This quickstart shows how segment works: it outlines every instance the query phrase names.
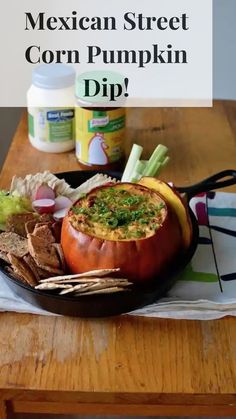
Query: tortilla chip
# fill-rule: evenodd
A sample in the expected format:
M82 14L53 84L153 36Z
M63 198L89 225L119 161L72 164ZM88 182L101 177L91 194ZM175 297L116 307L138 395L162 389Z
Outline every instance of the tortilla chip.
M37 223L38 223L38 219L37 219L30 221L26 222L25 226L26 234L32 234Z
M40 280L40 276L38 270L38 268L34 260L30 254L29 254L25 256L24 257L23 259L24 261L29 267L33 273L38 283Z
M7 218L6 227L6 231L9 232L13 232L23 237L27 237L26 227L25 226L27 222L35 221L33 220L37 219L37 215L33 213L28 213L24 214L20 214L12 215Z
M28 285L27 281L22 277L15 272L12 268L13 267L7 266L5 269L5 271L9 274L15 279L25 284L26 285Z
M107 183L115 183L118 181L117 180L108 176L104 174L100 174L98 173L89 179L77 188L75 189L73 194L71 194L71 198L74 203L81 195L82 194L86 194L90 192L91 190L95 188L106 184Z
M28 265L21 259L17 257L12 254L8 253L8 255L7 255L15 273L25 280L27 283L29 285L33 287L37 285L37 281L33 273Z
M48 270L55 273L59 271L61 273L60 265L60 261L57 254L57 251L54 246L53 246L45 240L45 238L35 236L32 234L28 234L28 246L29 252L35 261L38 266L43 269Z
M32 198L36 190L40 186L44 183L48 184L55 192L57 196L60 195L66 196L74 202L81 196L81 194L90 192L94 188L110 182L115 184L116 180L103 174L97 174L81 185L76 189L71 188L64 179L60 179L55 176L48 171L45 172L32 175L27 175L24 179L19 177L14 176L12 180L10 191L11 193L30 198Z
M64 255L61 244L57 243L54 243L53 245L57 251L58 257L59 257L62 271L65 272L66 270L66 263Z
M61 239L61 233L62 223L60 222L54 222L52 225L52 231L56 241L56 243L60 243Z
M9 259L8 258L7 253L1 251L0 254L0 259L8 263L9 263Z
M47 272L47 277L54 275L55 278L55 275L60 275L64 273L60 268L53 268L50 266L45 265L41 265L40 267L41 271L42 271L46 274Z
M51 230L47 224L40 223L35 225L32 235L35 236L40 237L48 243L53 244L51 243L55 243L55 238L53 235Z
M37 270L40 277L40 281L38 282L40 282L50 277L53 274L50 272L45 270L37 265Z
M12 180L10 191L11 193L16 194L27 197L32 198L38 188L44 183L49 185L55 191L56 195L62 195L66 196L74 191L62 178L62 181L48 171L46 171L41 173L37 173L33 175L28 175L24 178L14 176Z
M54 221L54 220L51 214L45 214L39 215L37 214L34 220L26 222L25 226L27 234L32 234L34 230L34 226L35 227L37 223L38 225L39 226L47 225L51 226Z
M52 214L41 214L39 217L40 224L41 223L50 223L54 222L54 218L53 218Z
M28 250L28 244L27 239L24 238L15 233L11 232L6 232L8 233L1 233L0 236L0 251L6 253L10 253L17 257L21 258L25 256L29 251Z

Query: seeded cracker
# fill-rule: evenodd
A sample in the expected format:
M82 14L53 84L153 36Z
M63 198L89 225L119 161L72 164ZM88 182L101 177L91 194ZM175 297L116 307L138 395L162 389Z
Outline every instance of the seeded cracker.
M115 273L120 271L120 269L119 268L115 268L113 269L101 269L84 272L85 273L75 274L63 275L55 277L56 276L52 277L46 279L45 282L53 282L56 280L73 279L86 278L103 277L109 274Z
M76 285L69 289L61 292L60 294L66 294L71 293L76 291L76 293L81 293L89 291L102 290L106 290L110 288L113 289L116 287L122 288L123 290L123 287L130 285L129 283L125 284L126 285L119 283L120 282L114 280L114 283L108 282L88 284L82 284Z
M14 255L17 257L21 258L25 256L28 252L28 246L27 239L24 238L15 233L11 232L7 232L9 233L1 233L0 236L0 252L9 253Z
M35 289L44 290L48 290L63 289L67 289L71 288L71 285L58 284L50 283L44 283L46 284L42 284L35 286Z
M117 287L113 287L115 288L110 288L99 290L90 291L83 293L75 295L78 296L84 296L88 295L103 294L110 294L119 292L123 292L126 291L125 289Z

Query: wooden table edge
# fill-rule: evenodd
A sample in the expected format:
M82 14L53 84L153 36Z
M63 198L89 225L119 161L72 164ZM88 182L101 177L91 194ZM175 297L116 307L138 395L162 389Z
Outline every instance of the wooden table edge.
M149 393L145 394L131 393L100 393L94 392L92 396L90 392L48 391L39 391L19 389L20 390L0 389L0 419L8 418L3 416L5 410L12 413L23 413L80 414L86 415L87 414L101 415L108 414L116 415L157 416L165 415L180 416L187 416L202 415L211 416L215 415L219 416L236 415L236 394L173 394L163 394Z
M131 404L127 405L88 403L68 403L56 402L52 403L48 402L6 402L7 411L17 413L23 413L60 414L67 414L74 415L72 414L89 415L117 415L140 416L196 416L200 415L211 416L236 416L236 405L213 405L209 406L203 405L149 405Z
M7 419L11 417L13 413L24 413L33 414L37 413L44 414L63 414L98 415L118 415L139 416L204 416L236 416L236 397L233 403L231 399L223 403L219 403L215 400L212 404L202 404L195 403L193 399L191 403L166 404L162 403L108 403L88 402L88 403L76 401L67 402L55 401L27 401L23 400L19 401L13 399L9 400L0 401L0 419Z

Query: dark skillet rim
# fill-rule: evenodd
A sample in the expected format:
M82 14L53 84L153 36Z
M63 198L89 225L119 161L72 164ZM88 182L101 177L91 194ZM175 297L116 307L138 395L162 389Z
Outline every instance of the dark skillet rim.
M60 301L75 303L97 299L107 299L119 297L122 295L138 295L143 294L143 296L151 294L158 288L160 283L159 280L144 286L138 286L136 285L130 290L125 291L112 294L99 294L79 296L66 296L54 294L49 291L44 291L38 290L23 283L14 278L12 275L5 270L7 263L0 261L0 270L10 281L6 282L13 282L18 287L30 292L36 296L45 297ZM190 207L189 208L189 212L191 220L193 231L192 241L188 249L182 253L177 255L173 262L173 267L167 270L160 276L160 280L164 279L165 276L172 277L178 277L191 260L196 250L198 242L199 233L198 224L195 216ZM120 173L118 172L87 171L87 173L91 173L91 175L98 173L104 173L114 177L120 178ZM70 172L65 172L56 174L61 178L76 171L72 171Z
M44 291L38 290L27 285L19 281L12 276L3 267L8 265L4 262L0 264L0 271L11 281L18 287L22 288L28 291L36 296L46 296L54 300L69 302L73 303L87 300L92 299L104 299L117 297L126 294L133 295L142 293L143 295L153 293L158 288L159 284L159 280L155 283L140 287L135 285L130 291L123 291L122 293L106 294L99 294L80 296L66 297L66 296L54 294L49 291ZM177 256L173 263L173 268L169 270L162 274L160 280L163 276L163 281L165 276L172 277L177 276L181 273L191 260L196 250L198 242L198 227L197 222L194 215L190 209L190 213L193 229L193 239L190 246L188 250L182 254Z

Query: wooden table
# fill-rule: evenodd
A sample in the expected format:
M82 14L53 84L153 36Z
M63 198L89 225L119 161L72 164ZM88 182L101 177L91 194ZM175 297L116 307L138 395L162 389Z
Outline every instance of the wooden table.
M0 418L5 419L8 411L21 412L146 415L236 415L236 318L227 318L217 321L177 321L126 316L97 320L85 320L73 318L48 317L25 314L2 313L0 323ZM216 102L213 109L129 109L128 114L128 131L126 147L128 153L133 142L143 144L148 155L159 142L168 145L172 157L170 165L163 174L164 178L183 186L195 182L215 172L228 168L236 168L236 104L232 102ZM21 121L13 141L1 175L1 187L8 187L13 174L23 175L48 169L54 172L78 169L74 153L53 155L37 152L28 144L26 118Z

